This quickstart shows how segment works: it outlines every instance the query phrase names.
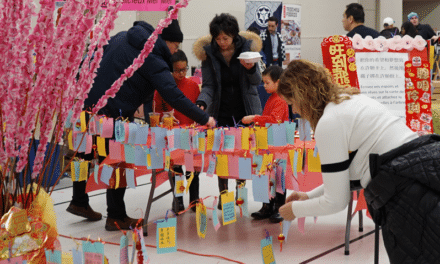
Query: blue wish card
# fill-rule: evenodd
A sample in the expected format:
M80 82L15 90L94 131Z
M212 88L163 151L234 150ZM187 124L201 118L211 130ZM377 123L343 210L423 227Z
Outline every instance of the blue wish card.
M76 249L77 248L72 248L72 254L73 264L82 264L83 262L82 256L82 252Z
M128 168L125 170L126 174L126 179L127 185L129 188L133 188L133 190L136 186L135 179L134 169L130 169Z
M293 174L296 179L298 179L298 173L297 175L298 169L298 151L295 150L294 152L293 165Z
M68 114L67 118L65 122L65 125L64 126L66 129L71 127L72 123L71 121L73 113L73 109L71 109ZM91 118L90 120L92 120Z
M101 178L100 180L104 183L108 185L109 185L109 181L112 175L114 169L112 168L114 167L109 166L105 164L104 163L101 174Z
M124 150L125 162L127 163L134 164L135 162L135 146L133 145L128 144L124 144Z
M192 149L196 149L197 151L198 147L198 133L193 130L191 131L194 131L192 135Z
M286 121L284 122L286 129L286 135L287 143L293 145L294 145L294 138L295 134L296 124L295 122L290 122Z
M85 133L77 132L78 133L74 133L75 137L74 146L74 150L76 150L81 153L85 152L86 148L86 141ZM84 140L83 138L84 135Z
M273 146L274 144L274 139L273 130L272 126L276 124L268 123L266 123L267 131L267 137L268 145L269 145Z
M71 177L75 179L75 181L79 181L80 171L80 166L81 162L79 161L73 161L74 165L75 173L74 177Z
M129 123L129 132L128 143L131 144L135 144L137 131L140 125L135 123Z
M310 141L311 139L311 127L309 121L306 120L300 117L298 125L299 135L299 139L302 141Z
M282 194L284 194L286 190L285 182L285 178L287 166L287 160L281 159L280 159L276 168L276 179L277 189L276 191Z
M168 218L166 219L158 220L157 223L156 241L157 251L158 254L170 253L175 252L177 251L176 238L177 233L176 218Z
M284 220L282 223L282 227L283 233L285 240L287 240L288 232L290 228L291 224L291 221Z
M270 236L261 240L261 250L263 262L263 264L276 264L273 250L273 246L272 237Z
M114 129L115 140L118 142L123 142L125 138L125 130L123 124L120 120L116 120L115 122Z
M273 140L274 146L283 146L287 145L286 131L286 127L284 123L280 123L282 124L274 124L271 126L273 133Z
M94 177L95 183L97 183L98 185L99 181L98 179L99 179L98 175L99 177L99 164L97 159L96 159L92 161L94 165Z
M254 168L257 175L260 171L262 166L263 160L263 156L261 155L253 155L253 164L254 164L258 165Z
M180 142L181 130L183 129L175 128L177 129L173 129L174 133L174 148L172 149L181 149L181 145L180 147L181 141Z
M138 166L146 166L146 153L144 149L141 146L137 145L135 147L135 165Z
M190 150L190 141L189 130L187 129L181 129L180 138L180 148L184 150Z
M210 155L209 160L209 164L206 174L208 175L206 176L212 177L215 172L216 164L216 157L214 155Z
M253 175L252 182L253 195L254 201L258 202L269 203L269 179L267 175Z
M84 241L82 245L84 258L84 263L103 264L104 264L104 244L100 242L95 242L93 243L88 241Z
M151 169L163 169L164 160L163 159L163 149L159 149L155 148L157 149L150 149L151 167Z
M213 203L213 211L212 215L213 225L215 229L216 232L219 229L221 224L220 223L218 219L218 213L217 202L218 198L216 196Z
M252 174L252 170L251 163L252 159L250 158L239 158L239 178L242 179L246 179L251 180Z
M228 151L228 150L231 151L235 150L235 136L233 135L225 135L224 138L224 145L223 150Z
M237 195L238 197L243 199L243 204L240 205L240 208L241 206L243 216L248 217L249 217L248 204L248 190L246 187L242 187L237 189L238 194Z
M161 148L163 148L162 149L167 147L165 138L167 135L167 129L159 127L152 127L151 130L152 135L154 133L155 140L155 144L153 145L152 143L152 147Z
M313 157L317 157L318 153L318 147L315 145L313 156Z
M45 248L46 263L53 264L60 264L62 263L62 259L61 255L62 255L60 250L53 250L53 251L49 249L50 250L46 249Z
M220 128L218 128L214 130L214 140L213 144L212 151L220 151L220 147L222 138L222 131L224 131Z
M120 241L120 264L127 264L129 263L128 248L128 238L126 234L125 234L121 236Z
M136 132L135 143L136 144L144 145L147 144L149 129L149 125L144 125L139 127Z

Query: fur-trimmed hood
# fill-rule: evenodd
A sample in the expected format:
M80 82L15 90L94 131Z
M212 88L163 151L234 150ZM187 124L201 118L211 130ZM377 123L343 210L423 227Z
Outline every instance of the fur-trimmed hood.
M206 60L207 56L204 47L210 45L212 41L212 37L211 35L207 35L198 39L194 44L193 47L193 52L196 57L201 61L202 61ZM251 47L251 51L256 52L260 52L262 48L262 42L259 36L259 35L256 34L252 32L246 31L242 31L238 34L248 40L252 40Z

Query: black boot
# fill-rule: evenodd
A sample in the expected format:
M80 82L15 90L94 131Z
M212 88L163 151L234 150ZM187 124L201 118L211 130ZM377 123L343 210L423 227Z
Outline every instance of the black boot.
M221 196L226 189L227 192L228 188L228 179L225 179L218 177L219 191L220 194L219 195L218 209L221 210L222 210L221 200Z
M270 201L270 203L263 203L263 205L261 209L257 212L252 213L251 216L252 217L256 220L260 220L269 218L273 213L274 209L274 203L272 198Z
M194 212L196 212L196 208L195 204L198 203L193 201L198 201L199 197L199 172L194 172L194 177L191 183L189 190L189 195L190 201L189 201L191 205L195 205L190 209ZM186 176L188 180L190 176L190 175L187 174Z
M270 216L269 221L273 223L279 223L284 220L279 213L279 208L283 205L285 204L286 197L286 193L282 194L278 193L276 193L275 201L274 210L273 214Z
M179 213L181 211L185 210L184 204L183 201L183 197L175 197L173 198L177 200L177 204L173 201L172 205L172 209L175 214Z

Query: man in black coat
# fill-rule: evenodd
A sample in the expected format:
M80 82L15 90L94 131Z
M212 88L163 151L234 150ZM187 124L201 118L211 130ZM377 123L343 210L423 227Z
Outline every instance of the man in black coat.
M438 39L438 37L432 28L429 24L420 24L418 14L414 12L411 12L408 16L408 20L415 26L418 32L418 35L422 36L424 40L428 40L430 39L434 41L432 42L436 42Z
M138 70L134 72L133 76L126 80L114 97L109 99L106 105L99 112L113 118L123 117L132 120L135 112L141 105L150 103L153 99L154 90L157 90L164 100L177 110L198 123L210 127L215 126L215 120L192 103L178 88L173 77L170 72L171 55L178 50L178 46L183 40L183 35L176 19L170 24L158 38L152 51ZM85 102L84 108L88 109L94 106L105 93L133 62L140 54L146 42L155 29L144 21L137 21L129 30L118 33L110 39L109 44L104 47L104 54L95 78L93 86ZM107 189L107 208L108 216L105 228L109 231L117 231L119 227L128 230L136 224L137 220L127 216L123 199L125 192L125 188ZM86 191L86 182L73 182L73 197L67 211L73 214L81 216L91 220L100 220L102 216L90 207Z
M371 36L372 38L376 38L380 36L379 32L371 28L364 26L365 19L365 15L364 11L363 6L357 3L352 3L347 6L345 12L343 13L343 17L342 21L344 29L350 33L346 33L348 37L352 37L356 34L360 35L364 38L367 36Z
M260 36L263 42L263 47L262 49L266 56L266 66L268 67L272 65L277 65L281 67L282 63L285 59L285 54L284 45L281 39L280 35L277 31L278 23L278 19L273 16L268 19L268 25L267 30L262 32Z

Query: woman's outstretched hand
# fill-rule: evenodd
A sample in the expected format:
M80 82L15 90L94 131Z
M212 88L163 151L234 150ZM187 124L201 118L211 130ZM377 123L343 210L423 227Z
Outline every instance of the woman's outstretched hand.
M308 200L309 198L306 193L302 192L298 192L294 191L286 200L285 204L279 208L279 212L281 216L285 220L289 221L293 221L296 217L293 212L292 209L292 203L295 201Z

